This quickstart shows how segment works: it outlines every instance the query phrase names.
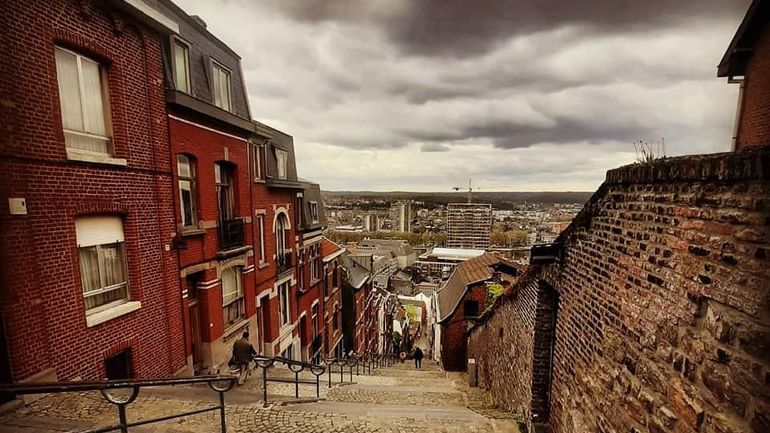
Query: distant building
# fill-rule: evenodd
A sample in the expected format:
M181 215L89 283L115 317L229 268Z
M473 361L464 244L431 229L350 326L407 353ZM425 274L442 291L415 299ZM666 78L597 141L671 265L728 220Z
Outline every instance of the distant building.
M391 252L397 263L399 269L405 269L415 263L416 258L416 254L411 245L406 241L402 240L380 239L365 239L358 243L357 248L358 252L368 252L379 253L385 256L386 252Z
M411 227L412 213L411 202L407 201L401 201L392 205L390 211L390 216L392 223L392 230L403 232L411 232Z
M363 227L365 231L372 232L376 232L380 230L380 219L378 214L371 213L363 215Z
M490 204L463 203L450 203L447 207L447 237L446 246L450 248L461 248L482 249L486 250L490 244L490 232L492 225L492 208Z
M467 260L483 255L486 251L478 249L446 248L441 248L437 247L420 255L414 265L417 270L423 277L441 279L447 279L456 266L460 263Z

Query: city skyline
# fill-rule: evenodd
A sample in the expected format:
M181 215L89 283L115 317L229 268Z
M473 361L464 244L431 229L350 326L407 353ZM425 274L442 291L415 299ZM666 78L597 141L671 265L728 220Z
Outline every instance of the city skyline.
M295 2L206 2L182 0L180 6L205 20L209 29L241 55L253 117L294 134L299 152L297 162L302 172L328 190L417 191L444 191L473 180L483 190L551 191L594 190L604 178L605 170L636 161L632 142L665 138L668 156L729 151L737 90L715 76L717 62L749 1L667 2L629 3L597 13L552 1L546 6L561 12L533 19L528 1L495 14L496 2L480 2L471 15L459 20L456 7L448 6L446 22L430 25L421 20L425 11L405 2L366 2L366 7L348 2L302 4Z

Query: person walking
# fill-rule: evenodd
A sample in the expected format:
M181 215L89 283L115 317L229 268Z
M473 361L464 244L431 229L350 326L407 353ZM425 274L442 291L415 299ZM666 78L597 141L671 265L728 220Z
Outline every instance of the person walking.
M421 369L421 362L423 358L424 355L422 349L418 346L415 350L415 351L413 356L415 361L415 368L417 369Z
M249 373L250 367L250 362L257 353L253 346L249 341L249 332L245 331L242 335L242 338L235 342L233 348L233 359L240 369L238 381L239 385L243 384Z

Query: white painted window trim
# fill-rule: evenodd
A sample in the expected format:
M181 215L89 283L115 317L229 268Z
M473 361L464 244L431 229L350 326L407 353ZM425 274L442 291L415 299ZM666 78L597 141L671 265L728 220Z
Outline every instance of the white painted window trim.
M141 308L141 301L127 301L129 302L124 302L114 307L96 313L90 314L86 316L86 323L87 327L92 327L117 318L138 310Z

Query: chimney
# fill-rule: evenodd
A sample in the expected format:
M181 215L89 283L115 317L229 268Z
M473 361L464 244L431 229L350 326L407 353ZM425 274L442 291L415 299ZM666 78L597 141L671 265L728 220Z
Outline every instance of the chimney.
M192 15L191 18L205 29L207 26L206 22L199 16L197 15Z

